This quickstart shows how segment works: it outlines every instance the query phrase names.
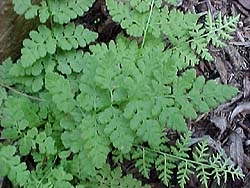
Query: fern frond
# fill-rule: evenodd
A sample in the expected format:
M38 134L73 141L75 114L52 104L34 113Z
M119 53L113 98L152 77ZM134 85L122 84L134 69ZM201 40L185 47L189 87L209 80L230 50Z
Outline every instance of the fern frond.
M76 26L72 23L68 24L66 26L58 25L53 29L53 33L57 42L58 47L59 47L64 50L66 50L77 49L80 45L80 47L84 47L88 44L93 41L97 38L97 34L86 29L81 25L78 25Z
M59 109L66 113L69 112L71 112L75 107L74 97L74 93L72 91L71 86L68 80L64 79L63 76L60 75L52 72L45 75L45 86L48 91L53 95L52 97L52 101L57 105L58 109ZM64 86L63 88L60 86Z
M216 19L214 23L211 13L212 12L208 12L208 13L206 16L206 27L205 27L207 34L206 33L207 41L209 42L211 41L213 45L217 46L218 47L223 47L226 45L221 41L224 40L228 40L232 38L229 34L235 31L236 25L239 19L239 14L238 16L226 18L227 17L225 17L222 18L221 12Z
M223 180L224 178L224 182L226 182L229 174L230 175L234 178L236 177L241 179L244 178L244 173L243 175L241 171L239 168L235 168L231 165L228 163L229 159L224 159L222 155L217 153L216 155L212 155L209 159L209 166L212 167L213 171L212 169L211 175L213 175L216 179L219 186L222 178Z
M156 168L159 173L159 177L166 186L168 186L170 185L170 181L172 177L173 173L173 169L177 167L176 166L175 164L176 160L172 158L165 154L162 154L158 155L156 160L155 163Z
M135 159L136 160L135 165L138 169L139 171L144 177L149 178L149 174L151 169L153 165L155 160L153 160L158 158L156 153L145 149L143 148L136 148L136 150L133 150L132 160L133 159Z
M145 188L149 188L150 186L145 185L144 187L141 182L132 177L131 173L125 176L122 176L122 172L120 168L118 167L111 171L111 174L109 168L106 164L103 169L99 172L97 177L98 187L107 188L124 188L122 187L131 188L139 188L137 187Z
M30 38L32 39L25 39L23 42L23 46L24 46L21 51L22 56L21 57L21 62L24 67L26 67L30 66L37 60L44 57L49 53L50 54L54 54L56 50L57 41L54 39L52 31L49 29L44 25L40 25L38 28L38 31L31 31L30 34Z
M16 148L13 146L3 146L1 143L0 146L0 161L2 165L1 166L0 173L0 177L8 176L9 179L14 183L23 186L26 184L30 177L30 173L27 169L27 167L25 163L20 161L20 157L16 155Z
M207 187L209 178L211 175L209 172L209 166L202 164L206 164L208 160L209 155L208 152L208 146L206 142L204 141L200 143L198 143L198 146L194 149L196 149L193 153L193 159L197 162L201 164L196 168L197 176L201 183Z
M84 47L88 44L93 41L97 38L97 34L86 29L84 29L82 25L75 26L74 24L69 24L65 26L57 25L52 31L44 25L40 25L38 28L38 31L30 31L30 39L25 39L23 42L23 47L21 51L22 56L20 60L23 67L27 67L31 66L38 60L45 57L48 54L55 54L57 47L61 48L62 50L66 50L77 49L80 45L80 47Z
M96 168L102 168L106 161L108 154L110 151L110 143L108 139L104 136L103 131L99 128L97 123L94 117L86 117L85 118L82 122L81 126L82 132L82 138L85 142L84 144L84 148L92 162Z
M196 166L188 161L181 161L178 165L178 170L177 175L178 183L181 188L184 188L186 184L189 179L189 175L194 173L193 169L196 168L194 167Z
M36 17L37 16L39 16L40 22L44 23L51 17L55 23L63 24L68 23L69 23L71 19L74 19L78 17L78 16L82 16L85 12L89 10L89 9L95 1L96 0L59 0L61 1L53 0L43 0L37 5L33 5L31 1L32 0L12 0L14 7L15 12L20 15L24 14L25 18L28 19L32 19Z
M196 146L193 155L193 159L190 158L189 153L190 149L187 144L188 144L191 137L191 132L189 132L176 141L176 146L171 146L171 150L153 150L149 148L144 148L144 152L148 151L156 154L157 155L155 163L155 167L160 174L159 177L165 185L169 186L171 178L173 173L173 169L178 168L177 174L178 184L180 187L184 188L186 184L189 179L190 174L196 173L199 180L204 186L208 186L208 180L213 176L217 181L219 185L222 179L226 182L229 175L233 178L243 178L244 176L239 168L235 168L231 165L229 165L228 160L230 159L224 159L221 154L214 154L211 156L208 152L208 144L204 141Z
M163 13L167 13L168 11L167 7L160 9L162 1L160 0L155 0L153 5L153 9L152 10L151 6L152 1L150 0L145 1L135 0L131 1L121 2L114 0L108 0L110 1L106 1L107 7L112 18L115 22L117 22L121 23L121 28L126 29L128 34L136 37L143 36L145 30L147 25L147 31L154 35L155 36L159 36L160 34L160 30L159 23ZM151 13L151 16L150 22L148 22L148 18ZM152 12L150 13L150 8Z
M139 37L139 40L127 39L119 35L114 42L92 44L98 34L85 29L82 25L75 25L69 21L83 15L96 0L42 0L35 4L30 0L13 0L15 12L23 14L27 20L38 16L44 25L40 25L36 31L31 31L28 39L24 40L20 59L13 63L9 58L0 68L0 97L1 135L9 146L0 145L0 163L4 165L0 170L0 176L7 175L15 187L65 187L69 188L98 187L132 187L137 188L143 186L140 182L119 168L111 169L107 164L111 156L116 167L126 159L134 160L135 166L144 177L149 178L151 169L156 170L164 185L170 185L174 172L178 170L176 177L178 186L183 188L189 179L189 175L195 172L203 185L207 186L210 178L214 176L219 183L223 178L225 182L230 175L233 179L243 177L242 172L229 164L228 160L219 155L208 156L208 146L205 142L198 145L192 155L189 145L191 136L186 123L186 119L195 119L198 112L206 112L229 99L237 93L237 88L218 84L214 81L206 81L204 77L197 77L194 69L189 67L198 64L200 58L211 60L207 45L211 42L217 46L221 45L225 39L230 39L229 33L233 30L237 18L223 19L220 15L214 22L209 14L206 18L208 22L206 26L198 24L199 15L184 13L174 9L169 10L167 5L177 1L147 0L106 0L107 7L113 20L120 23L130 36ZM165 128L185 133L173 145L169 146L165 136ZM23 157L28 156L33 158L35 168L28 171L25 164L21 162L16 153ZM80 52L80 47L85 49Z

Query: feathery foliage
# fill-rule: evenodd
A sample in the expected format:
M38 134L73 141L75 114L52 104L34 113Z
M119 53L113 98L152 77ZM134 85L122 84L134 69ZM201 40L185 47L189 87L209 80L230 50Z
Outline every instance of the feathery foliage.
M22 187L63 187L67 188L100 187L148 187L120 169L123 160L134 160L135 166L145 178L150 178L151 169L156 169L162 182L167 186L172 185L172 177L176 175L179 187L184 188L189 179L190 174L195 173L202 184L208 185L210 176L214 176L219 184L229 176L242 179L243 175L239 169L232 166L219 153L209 156L206 142L199 143L192 152L188 146L191 136L186 121L198 118L196 114L206 112L224 102L237 94L237 89L231 86L223 85L196 75L195 70L192 66L198 63L200 58L207 60L213 59L206 46L210 43L221 48L224 39L230 39L229 33L233 31L238 17L234 17L222 20L220 15L214 22L209 12L204 26L198 23L199 15L181 12L175 9L171 10L159 0L106 1L108 10L114 21L119 22L129 35L143 38L141 43L135 39L130 40L120 35L114 40L107 43L94 43L98 35L80 25L69 23L71 19L81 16L90 8L94 1L72 0L42 0L40 4L35 5L28 1L13 0L14 8L18 14L24 14L26 19L39 16L41 23L52 22L39 26L36 31L31 31L28 39L24 40L20 58L15 63L8 59L0 66L0 96L1 136L5 141L0 147L0 161L3 166L0 170L0 176L7 176L14 185ZM170 146L165 133L166 129L176 130L182 137ZM33 166L28 169L25 162L26 157L32 158ZM166 36L171 45L167 48L163 36ZM111 167L110 159L115 163ZM177 1L168 1L169 4Z
M53 0L41 0L39 4L32 4L32 0L12 0L14 7L15 12L20 15L24 14L26 19L32 19L36 17L37 16L39 16L40 22L44 23L51 18L53 19L53 22L61 24L69 23L71 19L75 19L79 16L82 16L85 12L89 10L89 9L95 1L96 0L59 0L61 1Z

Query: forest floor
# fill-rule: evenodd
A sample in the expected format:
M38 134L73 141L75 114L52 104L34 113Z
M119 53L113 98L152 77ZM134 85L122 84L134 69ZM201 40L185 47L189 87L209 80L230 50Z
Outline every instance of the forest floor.
M177 8L185 12L189 11L197 13L206 13L209 9L214 17L220 12L225 16L240 15L240 20L236 31L233 36L232 40L227 42L227 47L220 49L211 47L210 51L214 58L214 62L207 62L203 61L196 67L198 75L204 75L206 78L215 79L223 83L236 86L240 91L237 96L227 103L222 105L210 112L202 115L194 122L189 122L189 126L192 131L195 138L199 138L206 137L211 148L218 152L224 152L231 157L232 161L242 169L246 177L243 181L238 181L234 182L229 179L225 186L227 188L250 188L250 99L250 22L250 0L181 0ZM107 42L113 39L120 33L125 33L117 23L112 22L111 18L108 14L104 0L98 0L95 4L84 17L79 18L74 22L82 24L94 31L99 33L98 41L103 42ZM188 188L198 188L196 179L191 177ZM151 186L157 188L162 187L156 180L152 179ZM217 188L215 183L212 179L209 188ZM124 168L129 168L129 164L124 164Z

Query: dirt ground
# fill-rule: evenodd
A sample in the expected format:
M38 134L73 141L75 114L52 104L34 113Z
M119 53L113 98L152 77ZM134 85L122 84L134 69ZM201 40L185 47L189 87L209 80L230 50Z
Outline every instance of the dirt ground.
M202 61L197 68L197 73L211 79L215 79L223 83L236 86L240 91L236 97L229 102L220 106L209 113L200 115L196 121L189 123L190 128L193 132L194 142L200 138L207 137L209 144L214 151L222 152L231 157L233 163L241 167L246 176L243 181L233 181L229 179L226 184L219 187L232 188L250 188L250 99L250 35L250 0L181 0L179 4L178 9L185 11L189 11L197 13L206 13L209 9L214 17L220 12L225 16L240 15L240 21L231 41L227 42L227 47L222 49L210 47L210 51L216 60L209 62ZM75 22L84 25L94 31L99 33L98 42L107 42L116 37L119 33L124 32L118 24L113 22L106 9L104 0L97 0L95 4L85 16L77 19ZM158 181L156 175L153 174L149 183L154 187L160 188L163 187ZM188 188L200 188L195 177L191 177ZM127 171L133 172L129 162L122 167ZM215 181L211 180L209 188L217 188Z

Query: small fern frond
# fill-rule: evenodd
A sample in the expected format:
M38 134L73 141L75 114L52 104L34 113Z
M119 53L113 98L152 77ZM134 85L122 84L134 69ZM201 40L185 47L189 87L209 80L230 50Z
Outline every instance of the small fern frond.
M148 0L145 1L137 0L123 2L120 2L116 0L108 0L110 1L106 1L107 7L112 18L115 22L117 22L121 23L121 27L126 30L129 35L137 37L143 36L145 30L155 36L159 36L160 34L160 29L159 24L163 14L167 15L168 10L167 7L160 9L162 1L160 0L154 0L156 1ZM149 19L150 16L150 23L148 17ZM153 1L153 6L152 4Z
M204 141L196 146L194 152L192 152L193 156L193 159L190 159L189 152L191 150L188 146L189 141L191 137L191 132L186 133L188 134L183 135L180 139L176 141L176 146L171 146L171 150L161 151L153 150L149 148L145 148L145 151L149 151L157 154L156 160L154 164L156 169L159 173L159 177L165 185L169 186L171 178L173 173L173 169L178 168L177 174L178 184L180 187L184 188L186 184L189 179L189 175L196 173L199 180L203 185L207 187L209 180L213 176L220 185L222 179L226 182L229 175L233 178L243 178L244 176L239 168L235 168L231 165L229 165L228 160L230 159L223 159L222 154L214 154L210 156L207 143Z
M186 184L189 179L189 175L194 173L193 169L195 169L195 165L189 162L190 161L183 160L185 161L181 161L178 165L178 170L177 175L178 183L181 188L184 188Z
M176 145L175 146L171 146L171 153L177 157L178 158L184 159L184 158L188 159L189 158L188 151L189 151L192 149L188 147L188 145L190 142L191 136L191 132L189 131L182 136L176 141Z
M229 34L235 31L236 25L239 19L239 15L234 17L229 17L228 20L225 16L222 20L222 16L220 12L218 16L215 21L214 23L211 12L207 12L209 13L206 16L206 27L205 27L207 34L206 32L207 41L209 42L211 41L214 46L219 47L223 47L225 46L224 42L221 41L224 40L228 40L232 38Z
M142 183L134 178L133 178L132 174L129 174L125 176L122 175L122 172L120 168L118 167L111 171L109 167L106 164L102 170L101 169L97 176L97 181L98 187L107 188L126 188L139 188L137 187L144 188L149 188L150 186L145 185L144 187L142 184Z
M82 122L81 127L82 134L81 136L85 142L84 144L84 148L87 153L89 158L91 158L93 164L97 169L102 168L106 161L108 154L110 151L110 142L107 137L106 138L103 132L103 131L100 127L96 121L97 120L93 117L90 116L85 118Z
M136 160L135 165L138 169L139 171L144 177L149 178L149 174L152 167L154 163L155 159L157 159L157 155L156 153L146 149L142 147L142 148L139 147L134 150L133 151L132 159L134 159Z
M21 64L25 67L31 66L35 61L46 56L49 52L49 54L54 54L56 50L57 41L55 39L50 29L48 29L45 25L41 25L38 27L38 31L31 31L30 34L30 38L32 39L25 39L23 42L23 46L24 46L21 51L22 56L21 57Z
M173 174L173 169L176 168L175 161L176 163L176 160L163 153L163 154L158 155L156 159L155 164L157 170L160 174L159 173L159 177L163 183L167 186L171 185L170 184L170 181Z
M224 159L222 155L222 154L217 153L216 155L213 155L208 159L210 168L212 167L213 171L212 169L211 175L213 175L217 181L218 185L220 185L221 179L224 179L224 182L226 182L228 178L228 174L229 176L230 174L233 179L236 177L240 179L242 179L244 178L244 174L242 172L239 168L235 168L231 165L229 164L229 160L228 158Z
M58 52L55 56L55 60L57 64L57 70L61 72L63 74L69 75L73 73L71 72L80 73L84 68L84 62L83 62L85 58L84 57L84 53L81 51L72 50L68 51L58 51Z
M82 16L85 12L89 10L89 9L95 1L95 0L60 0L61 1L53 0L43 0L37 5L33 5L31 1L32 0L12 0L14 7L15 12L20 15L24 14L25 18L28 19L32 19L36 17L37 16L39 16L40 22L44 23L51 17L55 23L63 24L68 23L69 23L71 19L74 19L78 17L78 16Z
M15 155L16 153L16 148L13 146L3 146L1 143L0 145L0 163L2 164L1 166L0 173L0 177L8 176L8 177L11 181L16 183L22 186L26 185L26 184L30 177L30 173L27 169L27 167L25 163L21 161L19 156Z
M207 165L203 165L207 163L209 155L208 152L208 146L206 142L204 141L200 143L199 142L197 147L196 145L195 151L193 153L193 159L200 164L196 169L197 176L201 183L207 187L208 183L209 177L211 174L209 172L209 166Z
M92 32L87 29L86 29L81 25L77 25L77 26L72 23L70 23L65 26L59 25L55 26L54 30L53 28L53 33L57 42L58 48L59 46L62 50L66 50L77 49L80 45L80 47L84 47L88 44L93 41L97 38L97 33Z
M84 29L82 25L75 26L74 24L69 24L65 26L57 25L52 31L44 25L40 25L38 28L38 31L30 31L30 39L25 39L23 42L23 47L21 51L22 56L21 57L21 63L23 67L27 67L31 66L38 60L45 57L48 54L55 54L57 47L61 48L62 50L66 50L68 51L72 49L77 49L80 45L80 47L84 47L88 44L93 41L97 38L97 34L86 29Z

